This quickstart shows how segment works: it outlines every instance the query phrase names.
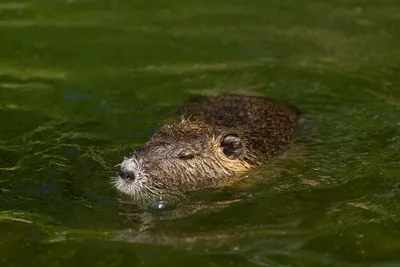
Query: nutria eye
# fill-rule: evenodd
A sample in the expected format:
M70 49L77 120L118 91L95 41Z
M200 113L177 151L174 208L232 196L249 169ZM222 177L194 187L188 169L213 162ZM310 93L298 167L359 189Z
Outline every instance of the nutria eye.
M179 154L178 157L179 159L184 160L188 160L194 158L194 154L187 154L181 153L183 154Z

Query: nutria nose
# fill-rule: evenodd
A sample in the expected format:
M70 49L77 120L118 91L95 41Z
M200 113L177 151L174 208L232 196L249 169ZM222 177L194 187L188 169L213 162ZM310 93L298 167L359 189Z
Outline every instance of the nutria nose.
M135 175L133 172L125 171L121 170L123 169L119 169L118 174L122 179L129 181L134 181L135 179Z

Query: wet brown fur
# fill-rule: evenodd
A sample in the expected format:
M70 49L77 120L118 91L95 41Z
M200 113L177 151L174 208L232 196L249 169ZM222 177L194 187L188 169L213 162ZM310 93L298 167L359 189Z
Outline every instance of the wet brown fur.
M235 95L221 95L213 97L203 97L190 102L179 110L185 117L180 121L165 125L142 147L135 151L131 158L135 162L134 166L138 169L135 174L139 178L135 180L135 187L127 182L116 181L117 188L137 199L148 198L154 196L166 195L208 187L215 186L226 181L235 174L243 172L266 161L284 149L291 139L300 113L296 108L286 105L279 104L275 101L259 97ZM121 166L122 173L130 171L127 164ZM228 136L233 136L232 138L224 139ZM236 143L231 141L241 140Z
M293 132L300 115L300 111L295 107L288 105L280 104L273 100L261 97L252 96L230 95L221 95L209 98L205 97L194 100L182 109L202 121L218 126L229 128L238 132L247 139L248 150L254 154L253 158L248 160L251 165L258 165L269 159L282 149L286 144L290 142Z

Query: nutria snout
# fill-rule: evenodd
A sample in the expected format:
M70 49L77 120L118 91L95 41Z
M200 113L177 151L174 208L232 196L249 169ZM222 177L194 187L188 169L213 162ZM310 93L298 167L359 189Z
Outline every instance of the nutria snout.
M128 182L133 182L135 180L135 176L136 176L134 172L132 170L124 168L125 169L120 168L118 172L118 176L122 179Z
M279 104L274 101L259 97L232 95L221 95L214 97L202 98L202 101L194 101L185 106L180 110L186 112L187 118L161 127L150 139L146 144L134 151L132 155L122 162L114 183L117 189L131 196L136 200L145 200L157 196L172 195L225 183L234 175L245 171L266 161L281 151L290 141L300 113L296 108L286 105Z

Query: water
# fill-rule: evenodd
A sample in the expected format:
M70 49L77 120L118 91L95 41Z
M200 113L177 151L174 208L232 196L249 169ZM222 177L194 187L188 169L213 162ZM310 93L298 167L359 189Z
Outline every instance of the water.
M159 1L77 0L63 1L36 0L28 2L0 1L0 266L186 266L188 262L195 266L395 266L400 265L400 76L400 6L397 0L373 1L294 1ZM110 185L110 177L115 174L117 164L136 146L145 142L157 128L163 116L186 101L195 93L215 93L233 91L249 91L297 105L312 121L313 142L295 146L286 155L248 174L249 184L198 192L179 203L170 203L162 199L146 209L124 201Z

